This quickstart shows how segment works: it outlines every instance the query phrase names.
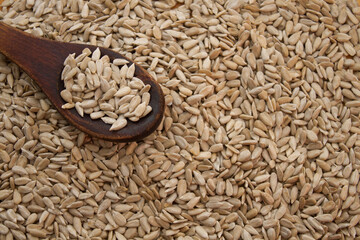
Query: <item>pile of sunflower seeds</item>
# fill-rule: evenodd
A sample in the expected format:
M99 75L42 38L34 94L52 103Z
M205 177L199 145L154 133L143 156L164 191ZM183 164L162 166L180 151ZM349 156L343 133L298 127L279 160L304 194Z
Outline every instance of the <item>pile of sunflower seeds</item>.
M93 53L87 48L78 56L71 54L64 60L64 68L60 77L64 82L65 89L60 92L61 96L66 103L62 107L66 109L70 109L75 108L79 115L90 114L90 119L100 119L107 124L111 124L110 131L119 130L123 128L127 125L127 119L136 122L141 118L144 117L152 111L152 107L149 106L150 98L150 85L145 85L139 78L134 77L135 69L135 64L128 66L128 61L124 59L114 59L112 63L107 55L101 57L100 49L98 47Z
M156 131L141 141L129 143L113 143L90 137L71 126L61 117L35 83L17 66L4 57L0 58L0 239L180 239L305 239L355 239L360 237L360 185L359 181L360 161L360 9L355 0L162 0L158 1L144 0L4 0L0 20L34 35L66 42L87 43L116 50L144 67L162 87L166 103L164 119Z

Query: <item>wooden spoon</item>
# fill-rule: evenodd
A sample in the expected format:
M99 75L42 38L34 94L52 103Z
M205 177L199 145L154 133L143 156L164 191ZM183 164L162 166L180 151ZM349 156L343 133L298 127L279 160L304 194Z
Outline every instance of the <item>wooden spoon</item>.
M73 125L82 131L92 136L106 140L122 142L128 142L142 139L150 134L157 128L161 121L163 116L165 103L163 93L158 83L140 66L136 64L135 76L142 80L146 84L151 84L150 94L151 98L149 105L152 107L152 112L137 122L128 121L127 127L117 131L109 131L111 125L105 123L101 120L92 120L86 113L83 118L78 114L74 108L69 110L63 109L62 106L66 102L61 98L60 93L64 88L64 84L61 80L61 73L63 69L63 63L67 56L72 53L80 54L84 48L89 48L92 52L98 47L90 45L60 42L36 37L0 22L0 52L14 62L28 74L40 87L60 113ZM116 58L120 58L128 60L129 64L134 62L120 54L105 48L100 47L101 53L109 56L111 60Z

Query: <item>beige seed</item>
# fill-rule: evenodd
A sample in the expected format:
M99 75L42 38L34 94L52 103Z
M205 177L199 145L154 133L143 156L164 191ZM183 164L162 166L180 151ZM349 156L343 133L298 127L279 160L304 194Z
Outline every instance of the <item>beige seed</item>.
M113 62L113 64L118 65L116 66L124 65L128 63L128 61L124 59L114 59Z
M95 48L97 49L92 53L92 57L91 57L93 61L99 60L101 55L100 49L99 48Z
M98 214L102 213L103 212L109 208L111 204L111 201L109 199L105 199L99 206L98 210Z
M147 104L144 102L140 104L139 104L134 111L135 116L140 117L143 115L146 109Z
M120 98L130 93L131 92L131 88L126 86L127 87L120 88L114 95L115 97L119 97Z
M135 64L132 64L128 69L126 74L126 78L133 78L134 77L135 69Z
M208 234L204 229L204 228L200 226L196 226L195 229L195 230L200 237L204 239L208 239L209 238Z
M71 103L72 103L72 97L71 92L65 89L61 91L60 94L61 96L66 102Z
M93 119L97 119L101 118L106 114L103 112L94 112L90 114L90 118Z
M117 91L115 88L113 88L109 89L102 97L101 100L104 101L111 99L115 94Z
M123 128L127 125L127 120L124 118L120 117L111 125L110 130L110 131L114 131L119 130Z

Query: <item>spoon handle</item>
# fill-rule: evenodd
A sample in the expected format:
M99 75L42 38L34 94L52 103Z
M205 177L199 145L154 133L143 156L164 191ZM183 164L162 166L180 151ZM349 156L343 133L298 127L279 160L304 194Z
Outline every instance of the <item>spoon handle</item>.
M35 37L30 34L9 26L1 21L0 24L0 52L18 65L32 78L37 80L42 79L47 79L46 75L48 71L54 71L54 61L64 60L66 56L61 56L62 51L59 51L59 47L65 47L60 44L54 48L52 41ZM47 72L43 70L47 68ZM38 84L43 85L39 81Z

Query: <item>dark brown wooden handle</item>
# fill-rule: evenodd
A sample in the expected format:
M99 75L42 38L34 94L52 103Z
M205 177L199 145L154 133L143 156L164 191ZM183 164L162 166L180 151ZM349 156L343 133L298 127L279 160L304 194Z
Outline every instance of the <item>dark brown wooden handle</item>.
M66 46L59 44L55 49L53 42L45 39L37 38L29 34L0 22L0 52L17 64L32 78L37 81L41 88L43 83L42 79L47 79L47 72L57 70L53 67L55 66L54 61L64 60L68 54L68 51L62 51L58 48L66 48ZM48 68L48 71L43 70Z
M0 50L3 54L9 58L28 72L33 72L33 69L28 68L35 65L50 66L49 62L42 56L47 56L48 52L51 52L51 48L49 49L45 41L43 43L42 39L36 38L31 35L11 27L1 22L0 23Z

